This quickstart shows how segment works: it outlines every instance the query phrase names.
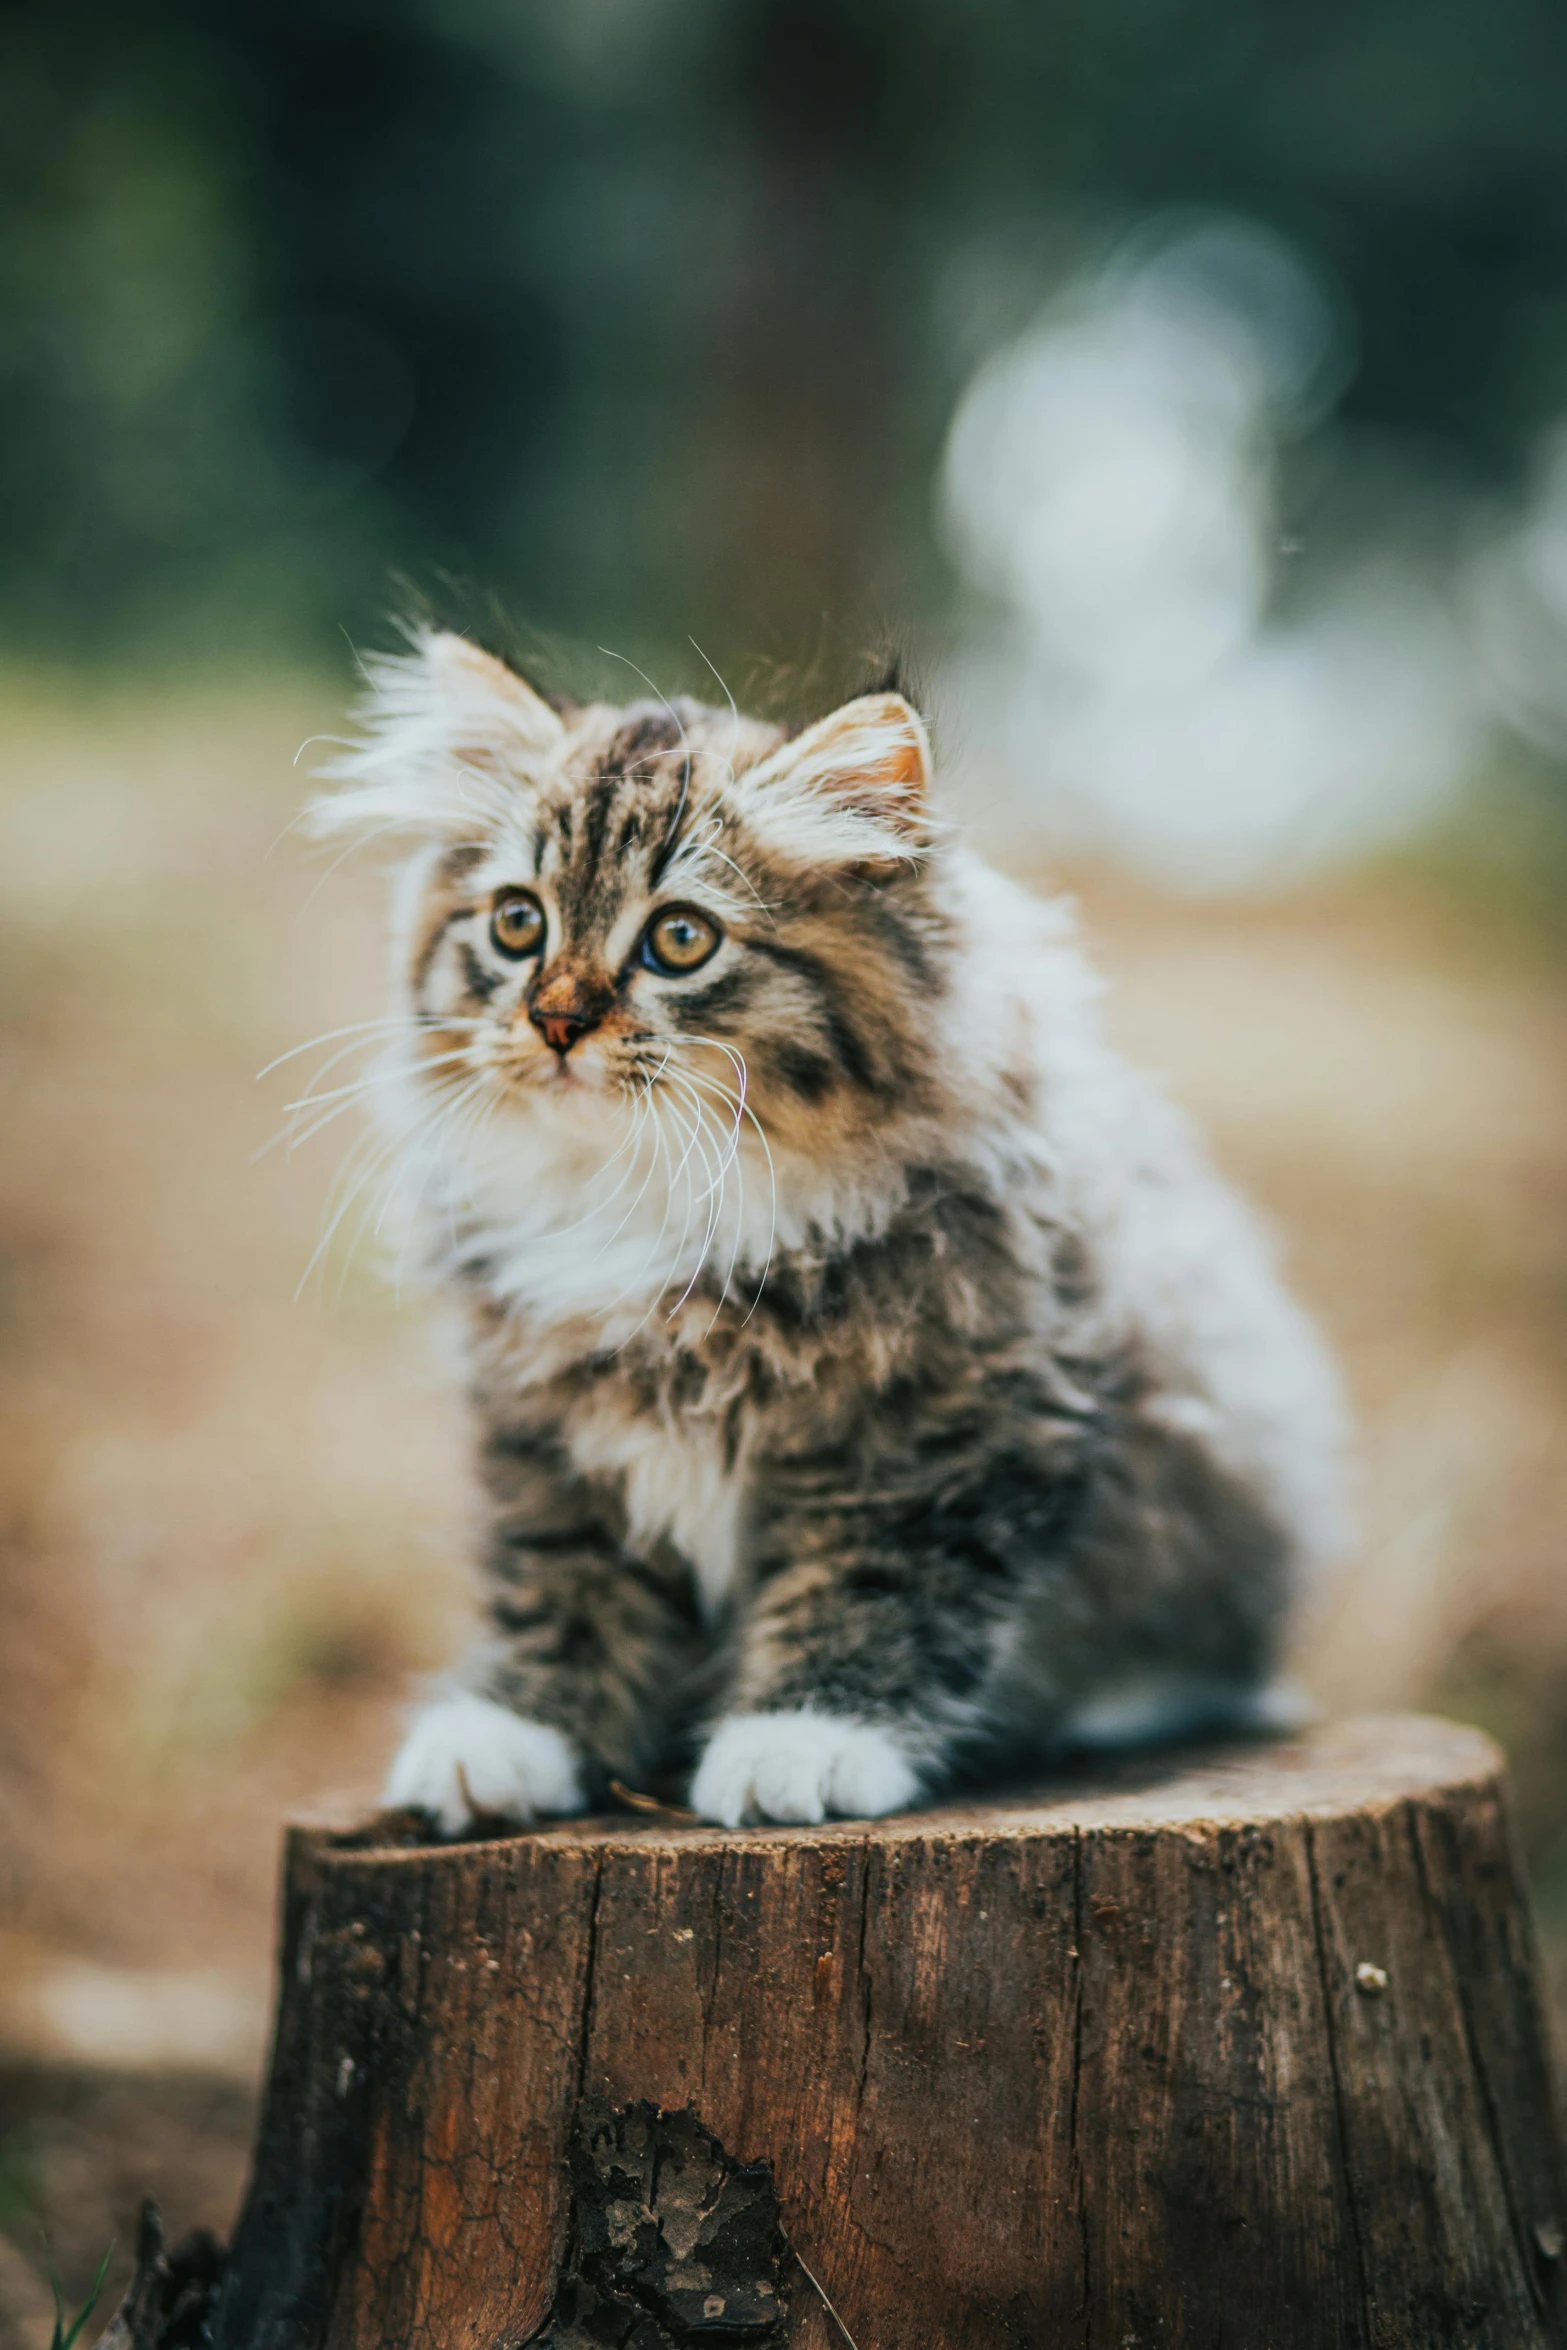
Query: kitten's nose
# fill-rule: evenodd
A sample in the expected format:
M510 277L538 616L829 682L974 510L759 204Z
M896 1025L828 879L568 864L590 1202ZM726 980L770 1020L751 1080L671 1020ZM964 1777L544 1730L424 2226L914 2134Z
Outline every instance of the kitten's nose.
M568 1053L579 1037L594 1024L591 1020L568 1014L547 1014L534 1010L530 1014L533 1023L553 1050L563 1056Z
M528 1008L529 1019L552 1050L564 1059L581 1036L600 1024L605 1006L575 974L559 973L547 980L538 990Z

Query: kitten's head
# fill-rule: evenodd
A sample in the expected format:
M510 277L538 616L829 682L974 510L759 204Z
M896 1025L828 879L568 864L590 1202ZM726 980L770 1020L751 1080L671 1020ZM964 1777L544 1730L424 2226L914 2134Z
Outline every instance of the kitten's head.
M411 838L399 929L400 982L425 1080L437 1091L479 1093L501 1120L604 1130L650 1104L665 1106L677 1136L694 1117L716 1131L745 1121L791 1152L852 1155L891 1120L921 1106L930 1068L930 1001L941 985L944 928L933 890L928 743L918 714L895 692L867 694L797 735L687 700L555 708L500 662L454 635L425 634L410 655L376 666L365 738L336 768L341 787L317 805L320 828Z

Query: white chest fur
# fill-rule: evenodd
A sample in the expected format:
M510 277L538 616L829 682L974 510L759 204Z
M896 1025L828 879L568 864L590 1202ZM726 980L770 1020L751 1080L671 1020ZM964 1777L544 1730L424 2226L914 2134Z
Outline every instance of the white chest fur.
M618 1479L623 1489L632 1542L640 1547L666 1537L691 1561L704 1613L715 1618L733 1588L739 1564L744 1465L726 1466L719 1428L707 1421L653 1423L606 1406L580 1416L572 1429L571 1450L575 1465L585 1474Z

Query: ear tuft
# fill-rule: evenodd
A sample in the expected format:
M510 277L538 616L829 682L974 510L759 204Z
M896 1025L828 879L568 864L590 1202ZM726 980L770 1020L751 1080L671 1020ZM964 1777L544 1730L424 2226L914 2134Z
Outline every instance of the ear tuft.
M852 701L783 745L739 779L747 815L777 854L806 865L886 864L913 860L928 845L932 829L928 803L932 759L924 723L908 701L895 692L876 692Z
M471 829L487 809L492 814L526 790L530 776L546 761L565 730L556 712L506 665L459 635L421 629L408 654L375 657L365 665L369 690L359 706L360 736L324 773L341 787L314 802L309 819L316 833L419 834L435 840Z
M559 716L526 682L500 660L456 633L440 632L423 639L424 656L451 716L459 755L514 754L518 749L547 754L564 730Z

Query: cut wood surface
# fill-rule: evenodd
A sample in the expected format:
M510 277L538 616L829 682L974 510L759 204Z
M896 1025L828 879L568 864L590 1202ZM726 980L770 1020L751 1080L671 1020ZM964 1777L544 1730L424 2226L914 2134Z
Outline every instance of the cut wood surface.
M1567 2343L1566 2188L1529 1920L1496 1750L1473 1730L1403 1716L1329 1726L1297 1742L1143 1758L1024 1794L869 1823L727 1831L626 1813L447 1847L403 1846L300 1830L289 1837L276 2047L256 2166L214 2324L217 2350L498 2350L795 2344L815 2350L1044 2350L1220 2350L1525 2350Z

